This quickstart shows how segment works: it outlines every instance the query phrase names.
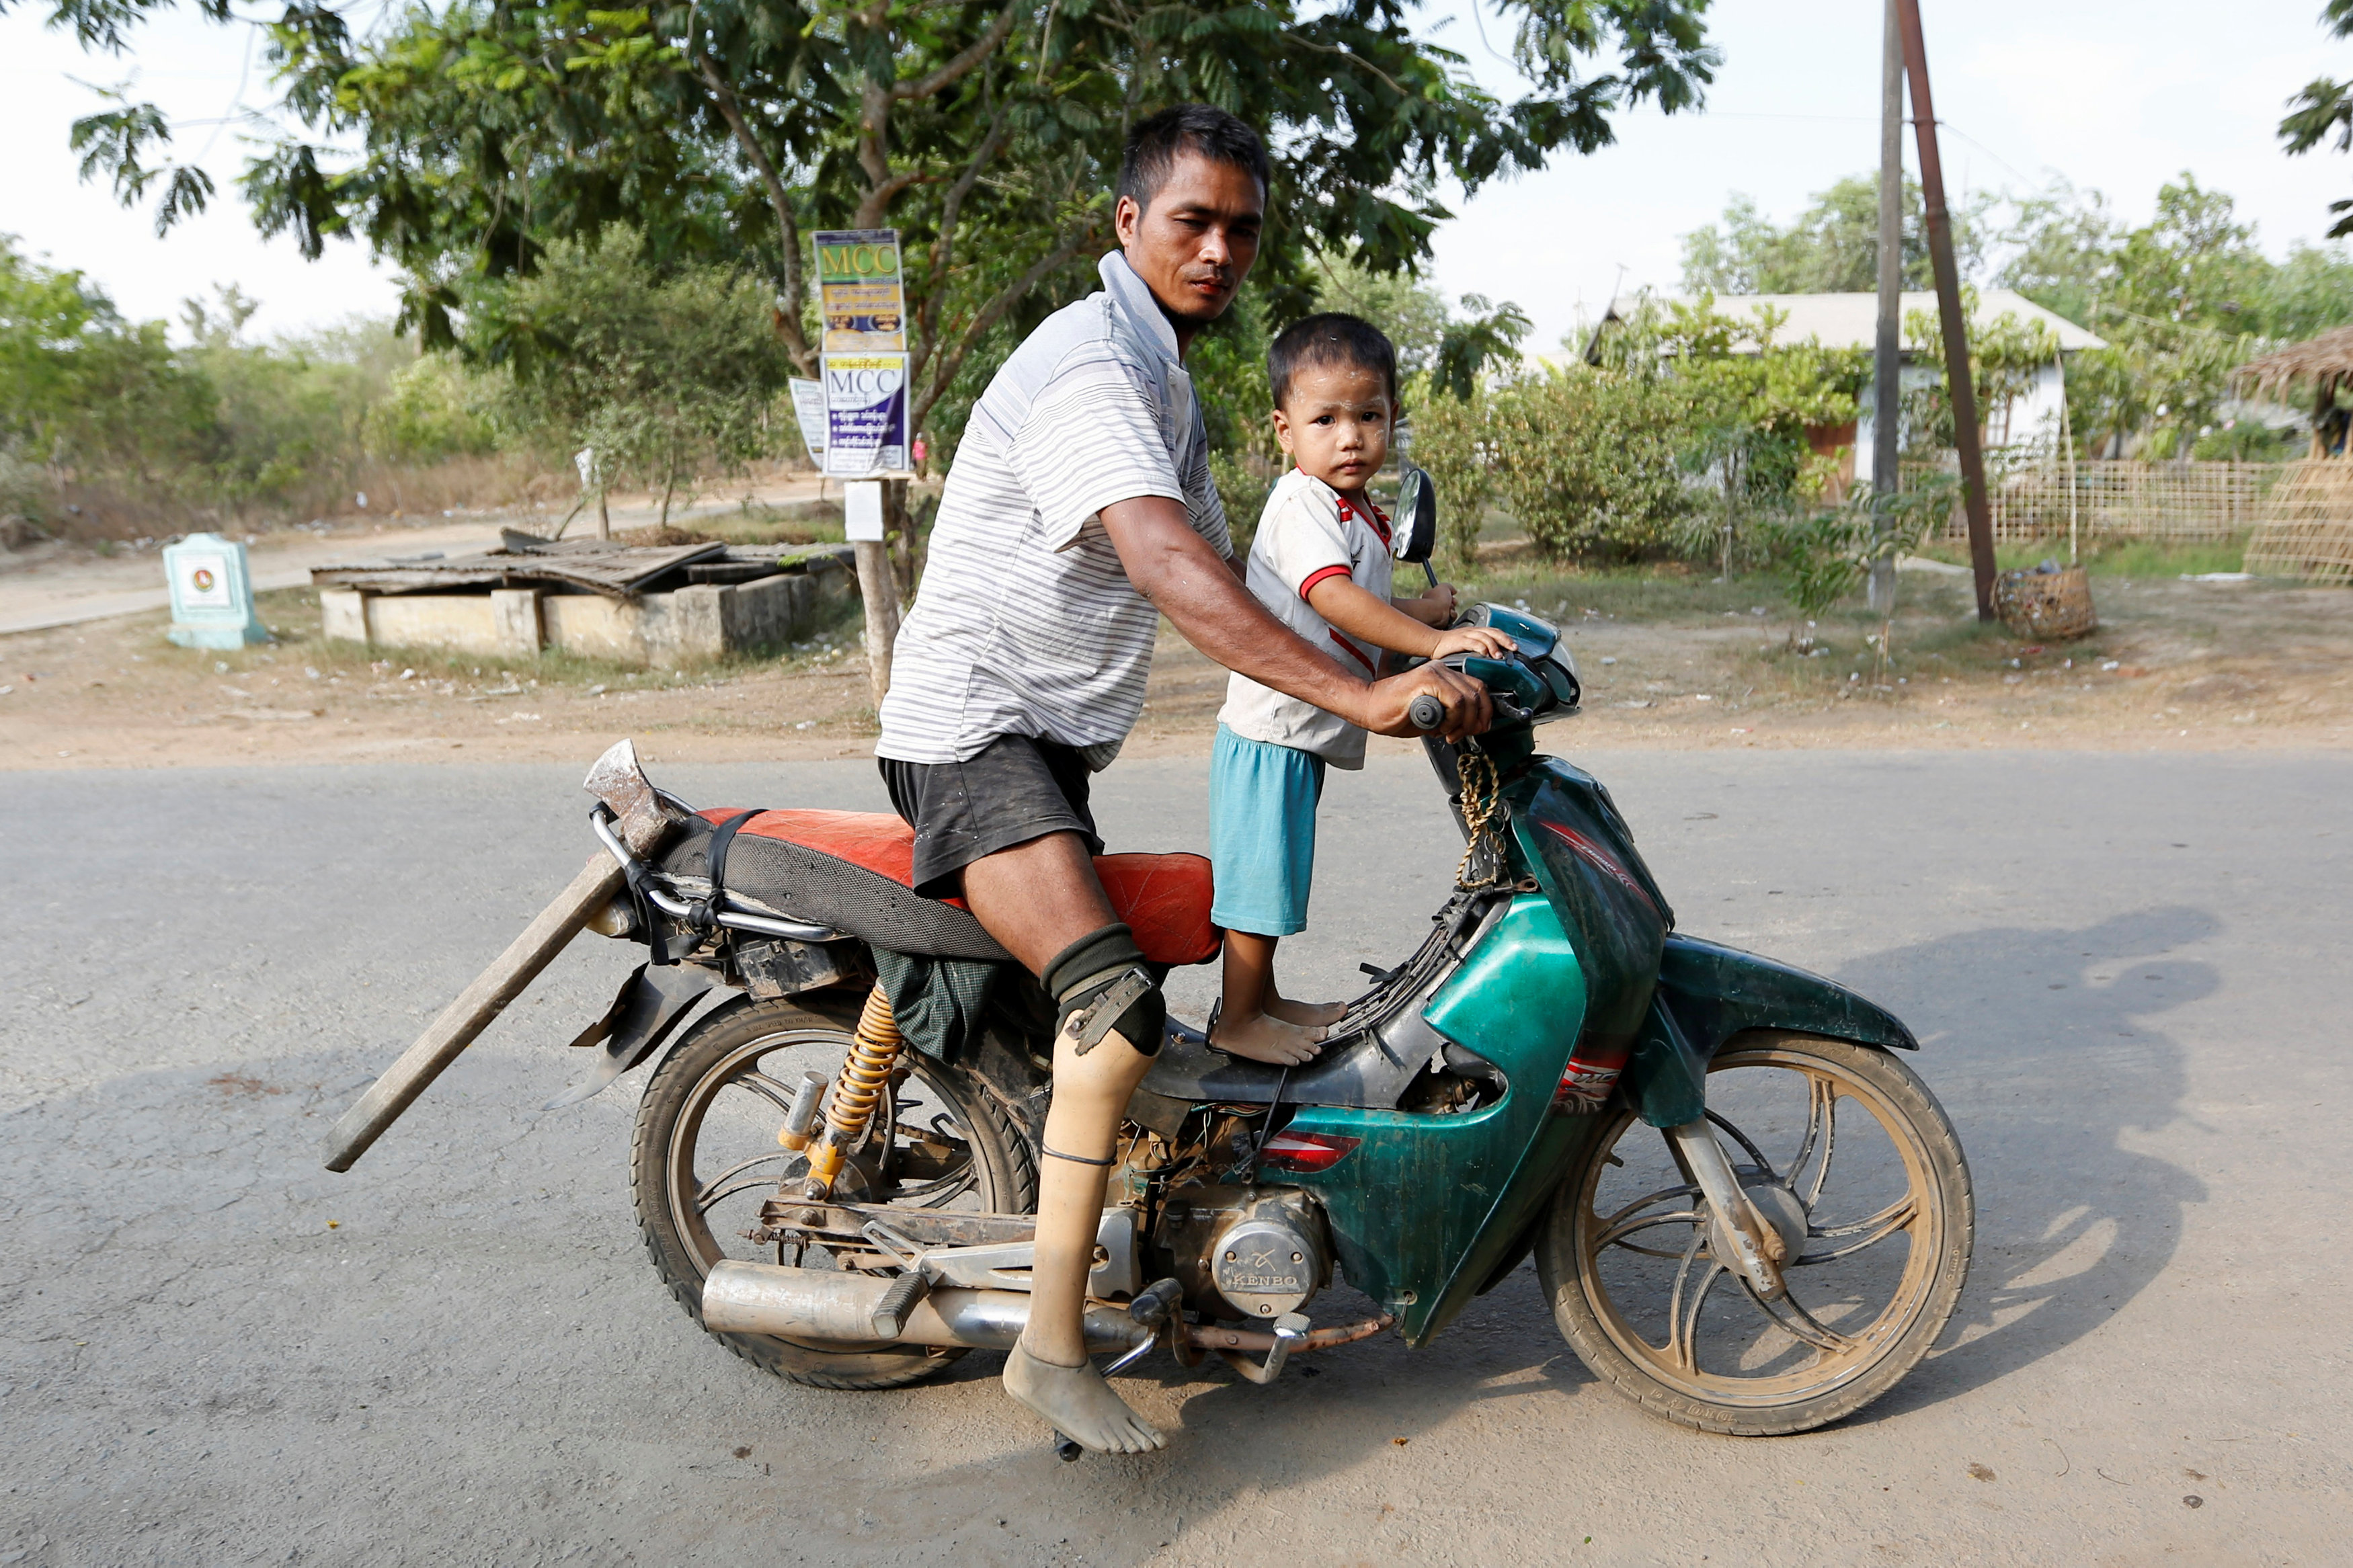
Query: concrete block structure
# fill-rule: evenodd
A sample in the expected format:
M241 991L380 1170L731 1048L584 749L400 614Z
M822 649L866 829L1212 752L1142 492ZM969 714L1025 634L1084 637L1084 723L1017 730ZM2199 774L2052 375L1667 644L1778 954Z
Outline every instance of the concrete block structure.
M856 594L855 575L832 553L816 553L791 563L793 568L741 583L702 583L628 596L554 587L518 586L470 592L379 593L354 586L324 586L320 591L324 637L370 647L432 648L511 661L536 658L543 647L644 668L672 668L774 650L815 633L830 608Z

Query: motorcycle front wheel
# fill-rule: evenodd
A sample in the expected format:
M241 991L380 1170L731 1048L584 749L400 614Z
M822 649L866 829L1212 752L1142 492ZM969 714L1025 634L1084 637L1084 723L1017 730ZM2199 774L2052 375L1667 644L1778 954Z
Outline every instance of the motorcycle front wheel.
M779 1147L776 1135L797 1084L806 1071L835 1076L852 1039L840 1022L786 1001L744 999L718 1007L695 1025L651 1075L639 1104L633 1143L632 1186L641 1233L654 1265L672 1296L700 1326L703 1279L722 1258L828 1269L841 1265L821 1247L754 1244L762 1204L807 1167L804 1159ZM918 1207L1023 1214L1035 1211L1035 1174L1028 1149L996 1102L959 1070L909 1048L900 1065L907 1070L878 1109L875 1130L844 1174L858 1199ZM935 1374L964 1352L895 1344L847 1349L704 1329L753 1365L796 1382L836 1390L901 1387Z
M1711 1254L1704 1203L1663 1135L1624 1109L1611 1111L1571 1171L1539 1234L1535 1258L1559 1330L1594 1373L1654 1414L1702 1430L1745 1436L1806 1432L1852 1415L1888 1391L1927 1354L1956 1308L1968 1272L1974 1231L1973 1187L1957 1138L1935 1098L1905 1064L1883 1050L1795 1033L1738 1037L1711 1062L1707 1081L1708 1117L1741 1185L1782 1237L1787 1295L1769 1303Z

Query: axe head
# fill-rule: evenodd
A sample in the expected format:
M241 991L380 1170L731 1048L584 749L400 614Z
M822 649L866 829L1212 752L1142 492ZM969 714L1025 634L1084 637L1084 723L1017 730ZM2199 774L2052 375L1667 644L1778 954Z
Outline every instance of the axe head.
M676 817L646 777L630 740L621 739L598 758L584 780L584 789L603 803L613 813L616 832L635 855L646 856L657 848Z

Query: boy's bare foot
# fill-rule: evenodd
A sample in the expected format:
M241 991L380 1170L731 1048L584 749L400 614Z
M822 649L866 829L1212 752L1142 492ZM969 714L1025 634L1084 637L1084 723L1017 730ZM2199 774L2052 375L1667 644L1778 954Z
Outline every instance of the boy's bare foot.
M1126 1405L1089 1362L1070 1368L1040 1361L1018 1342L1007 1358L1001 1380L1008 1394L1082 1446L1097 1452L1130 1454L1163 1448L1162 1435Z
M1229 1015L1221 1016L1210 1034L1210 1045L1231 1055L1274 1065L1297 1065L1312 1059L1320 1050L1324 1033L1323 1027L1303 1028L1262 1014L1240 1021Z
M1307 1028L1327 1027L1339 1022L1346 1011L1346 1005L1339 1003L1305 1003L1273 995L1264 1005L1265 1014L1277 1020Z

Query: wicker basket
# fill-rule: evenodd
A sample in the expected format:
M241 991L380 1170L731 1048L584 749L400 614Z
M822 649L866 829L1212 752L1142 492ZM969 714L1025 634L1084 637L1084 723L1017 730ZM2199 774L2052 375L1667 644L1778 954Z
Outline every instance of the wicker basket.
M1993 596L1997 612L2009 629L2021 639L2061 640L2083 636L2096 628L2097 623L2084 568L2071 564L2055 572L2018 570L2000 574L1996 580Z

